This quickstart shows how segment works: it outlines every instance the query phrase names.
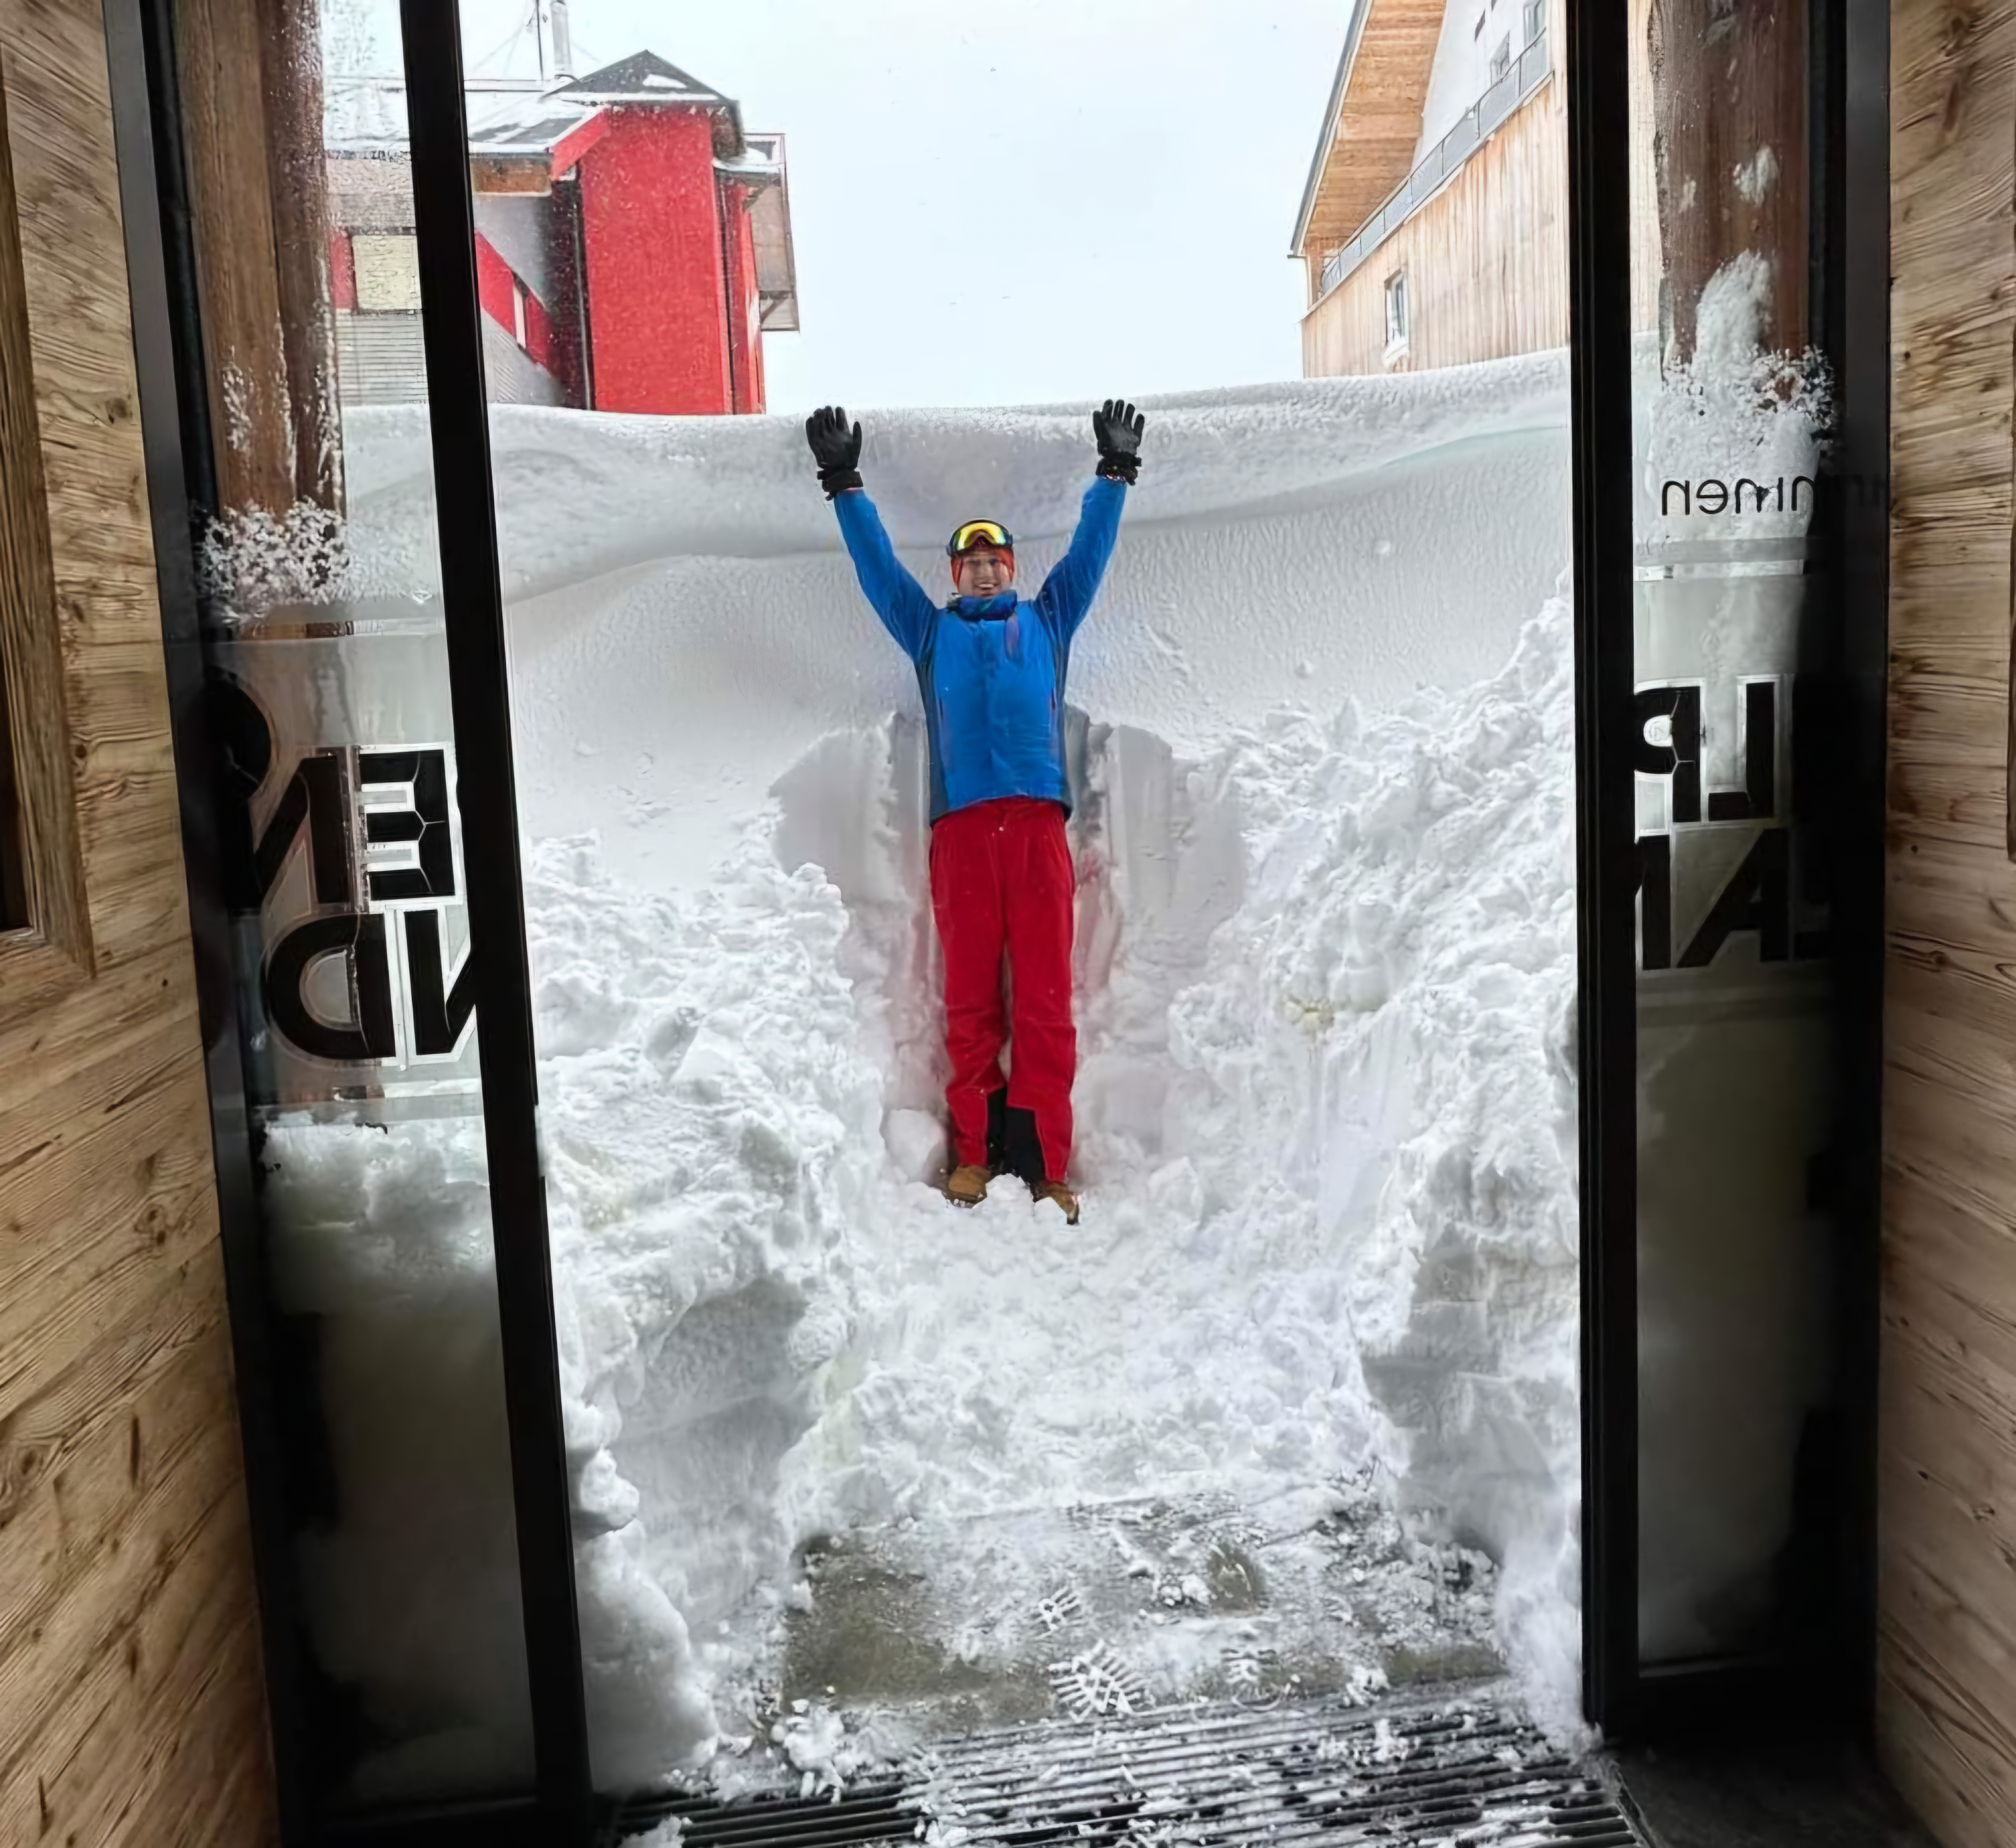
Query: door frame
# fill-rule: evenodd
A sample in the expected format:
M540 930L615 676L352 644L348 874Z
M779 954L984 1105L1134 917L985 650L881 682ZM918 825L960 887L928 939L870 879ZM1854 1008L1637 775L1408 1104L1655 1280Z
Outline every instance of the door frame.
M1875 1447L1881 1183L1884 740L1887 629L1887 495L1831 496L1831 573L1813 593L1816 613L1833 629L1836 740L1820 832L1834 874L1831 1027L1838 1083L1827 1203L1834 1227L1838 1283L1830 1317L1836 1354L1841 1439L1831 1492L1827 1638L1805 1657L1717 1659L1647 1669L1640 1660L1636 865L1632 709L1634 603L1630 280L1629 22L1622 0L1567 0L1571 434L1575 600L1579 1103L1581 1137L1583 1706L1586 1717L1614 1740L1651 1740L1763 1720L1781 1728L1803 1713L1833 1731L1866 1735L1873 1700L1875 1634ZM1885 0L1810 0L1809 164L1815 199L1811 279L1819 340L1834 363L1842 412L1829 472L1863 485L1885 480L1888 427L1888 10Z
M1566 0L1571 477L1575 673L1581 1328L1582 1701L1586 1717L1607 1729L1621 1726L1631 1710L1637 1677L1638 1508L1635 818L1630 743L1633 614L1629 95L1629 10L1622 0Z
M1658 1736L1787 1691L1783 1676L1754 1663L1705 1663L1683 1673L1646 1675L1639 1652L1635 887L1629 697L1633 678L1628 12L1617 0L1566 0L1579 1004L1583 1701L1587 1717L1616 1738ZM534 1670L536 1791L524 1801L390 1815L356 1839L585 1845L592 1835L589 1767L543 1188L458 33L453 0L402 0L423 305L473 930L493 947L478 967L485 1111L528 1655ZM300 1589L280 1492L286 1466L284 1437L272 1410L276 1372L202 720L203 675L191 518L215 501L168 0L104 0L193 920L202 974L212 1102L285 1839L294 1845L347 1839L329 1830L311 1798L304 1749ZM1844 1283L1838 1306L1846 1415L1852 1429L1839 1580L1842 1587L1843 1658L1831 1666L1852 1722L1867 1711L1873 1658L1876 1256L1881 1157L1881 817L1886 533L1881 518L1852 522L1841 535L1839 614L1851 698L1842 779L1838 1021L1845 1073L1839 1196ZM1884 0L1817 0L1814 169L1838 178L1825 193L1825 322L1844 384L1840 467L1880 481L1888 441L1888 13Z
M282 1407L302 1396L290 1378L264 1248L219 845L216 766L205 715L206 673L193 539L197 523L218 508L175 52L175 0L104 0L147 476L158 560L189 901L197 961L283 1841L289 1848L589 1848L596 1834L538 1112L459 30L455 0L402 0L421 297L513 1495L535 1748L531 1788L523 1795L337 1814L326 1802L310 1749L315 1675L307 1646L290 1493L298 1488Z

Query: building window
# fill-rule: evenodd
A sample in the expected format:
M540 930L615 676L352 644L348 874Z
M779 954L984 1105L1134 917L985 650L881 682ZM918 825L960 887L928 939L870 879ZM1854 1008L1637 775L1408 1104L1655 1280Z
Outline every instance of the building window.
M1509 33L1501 41L1492 56L1489 69L1489 80L1494 85L1503 78L1510 70L1511 62L1511 45Z
M418 312L421 307L418 271L416 239L411 234L358 234L351 240L355 266L357 308L363 312Z
M1406 348L1409 326L1406 279L1404 271L1395 272L1387 279L1384 286L1384 310L1388 355L1388 358Z
M1527 0L1522 13L1522 30L1525 42L1530 44L1541 35L1545 22L1545 0Z

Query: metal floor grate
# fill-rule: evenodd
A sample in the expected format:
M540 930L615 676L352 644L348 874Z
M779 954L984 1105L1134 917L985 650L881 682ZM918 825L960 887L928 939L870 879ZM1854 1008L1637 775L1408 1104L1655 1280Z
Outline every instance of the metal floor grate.
M661 1797L635 1801L620 1814L612 1843L675 1815L684 1823L684 1848L824 1848L927 1840L945 1848L1090 1844L1090 1848L1238 1848L1250 1844L1396 1848L1643 1848L1642 1840L1601 1785L1552 1748L1514 1706L1475 1697L1445 1703L1371 1709L1322 1702L1262 1711L1225 1705L1095 1721L1049 1724L940 1743L889 1780L809 1799Z

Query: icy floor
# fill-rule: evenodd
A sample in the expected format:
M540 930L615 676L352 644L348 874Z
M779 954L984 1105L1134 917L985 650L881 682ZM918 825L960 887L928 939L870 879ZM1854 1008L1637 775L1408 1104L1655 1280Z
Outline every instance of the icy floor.
M759 1599L699 1650L702 1663L731 1665L736 1690L709 1782L724 1792L800 1785L808 1771L837 1789L925 1742L1036 1720L1112 1718L1219 1700L1263 1708L1323 1696L1369 1705L1392 1692L1503 1675L1495 1632L1495 1570L1488 1558L1470 1549L1407 1534L1386 1495L1369 1485L1341 1483L1283 1490L1245 1506L1224 1497L1064 1509L1030 1508L814 1537L797 1551L796 1585L782 1606Z

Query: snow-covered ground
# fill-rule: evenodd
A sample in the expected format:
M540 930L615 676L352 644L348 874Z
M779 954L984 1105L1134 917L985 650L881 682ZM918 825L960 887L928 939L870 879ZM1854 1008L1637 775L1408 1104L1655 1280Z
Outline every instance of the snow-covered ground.
M1106 589L1075 653L1082 1225L1004 1181L965 1215L925 1184L938 1152L934 947L925 900L922 747L909 669L859 600L794 423L500 410L494 429L507 585L556 1283L598 1779L619 1789L707 1763L819 1589L796 1550L819 1536L883 1534L945 1585L985 1583L1031 1609L1053 1586L984 1551L1008 1518L1108 1507L1294 1507L1304 1528L1375 1492L1438 1573L1454 1545L1489 1554L1496 1637L1544 1718L1571 1724L1577 1624L1572 836L1564 366L1557 355L1415 377L1319 382L1150 403L1147 457ZM466 1544L469 1524L507 1531L479 1133L455 1122L283 1128L268 1149L281 1280L293 1306L323 1313L344 1495L375 1537L313 1551L318 1641L411 1744L373 1766L376 1788L435 1786L510 1760L525 1724L511 1557ZM923 581L942 577L941 533L981 510L1009 521L1027 586L1063 547L1092 456L1082 406L865 416L869 486ZM350 589L371 594L427 586L431 464L417 415L383 411L352 421ZM1201 1653L1165 1640L1127 1665L1158 1698L1192 1691ZM402 1395L425 1389L441 1418L384 1444ZM976 1611L970 1660L994 1659Z

